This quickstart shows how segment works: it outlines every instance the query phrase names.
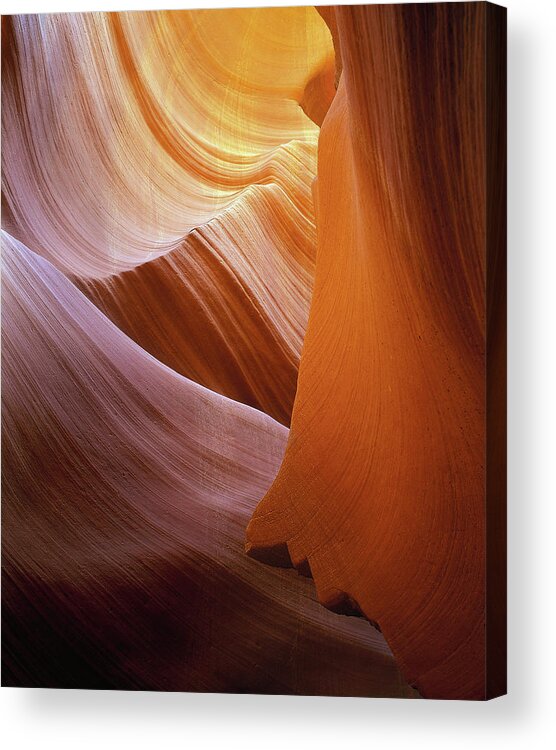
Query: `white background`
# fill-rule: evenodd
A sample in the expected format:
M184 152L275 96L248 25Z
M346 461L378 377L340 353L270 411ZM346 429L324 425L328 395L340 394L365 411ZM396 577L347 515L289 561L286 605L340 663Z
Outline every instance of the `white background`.
M555 243L556 31L554 0L508 0L509 42L509 450L509 577L510 695L488 703L143 693L4 689L0 691L0 729L5 748L12 750L67 748L83 750L107 748L162 749L177 747L264 749L378 747L466 750L556 747L555 668L556 617L555 598L556 542L555 339L556 303ZM10 0L0 2L2 13L234 6L231 1L127 0ZM287 5L291 2L237 0L236 5Z

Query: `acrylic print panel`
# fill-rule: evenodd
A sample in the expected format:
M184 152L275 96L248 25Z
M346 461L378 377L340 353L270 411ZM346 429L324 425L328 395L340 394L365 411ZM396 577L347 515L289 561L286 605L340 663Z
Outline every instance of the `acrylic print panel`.
M19 15L2 18L2 172L3 684L9 686L469 699L484 699L505 693L505 10L481 2L461 3Z

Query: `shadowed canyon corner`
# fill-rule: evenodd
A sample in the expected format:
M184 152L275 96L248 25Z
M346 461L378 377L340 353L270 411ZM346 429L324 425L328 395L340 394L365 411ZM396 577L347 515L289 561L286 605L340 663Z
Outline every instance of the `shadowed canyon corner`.
M484 700L506 693L505 466L506 397L505 266L505 10L488 2L22 15L2 17L2 683L6 686Z

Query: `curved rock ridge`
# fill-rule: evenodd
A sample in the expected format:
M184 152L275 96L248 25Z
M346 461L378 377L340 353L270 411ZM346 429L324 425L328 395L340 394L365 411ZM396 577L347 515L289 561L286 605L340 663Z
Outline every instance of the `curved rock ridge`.
M11 685L418 697L471 699L485 699L485 242L486 234L485 95L485 3L411 5L14 16L2 19L2 315L3 547L3 683Z
M291 573L260 565L243 555L242 540L247 519L279 468L288 431L266 415L214 393L186 379L153 358L121 332L55 268L3 232L2 428L3 432L3 684L57 687L300 693L305 694L415 696L400 676L385 641L362 621L332 615L313 600L312 583Z
M322 118L327 105L305 93L310 82L319 79L329 101L333 93L322 81L333 73L334 55L331 34L313 7L169 12L58 14L42 16L14 16L3 21L3 145L4 227L67 274L100 279L124 271L177 247L189 231L216 216L251 186L277 184L301 213L311 219L310 186L314 173L302 155L317 148L318 128L309 117ZM298 104L305 100L308 117Z
M318 242L314 288L285 458L273 485L256 510L247 530L247 550L252 556L276 564L292 564L313 575L319 599L333 611L359 611L380 627L406 677L427 698L485 699L485 276L484 5L452 4L337 7L332 28L340 48L342 71L337 94L320 130L316 193Z
M179 247L163 256L108 279L76 281L77 286L122 330L153 355L178 372L220 393L258 408L288 426L295 395L298 365L308 314L314 268L315 227L312 220L296 209L276 184L248 189L224 214L190 233ZM305 156L311 158L310 150L305 149Z

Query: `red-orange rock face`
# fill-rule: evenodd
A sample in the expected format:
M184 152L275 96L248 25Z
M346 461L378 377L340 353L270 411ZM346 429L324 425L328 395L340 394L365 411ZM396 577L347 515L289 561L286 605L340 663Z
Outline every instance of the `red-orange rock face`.
M356 609L380 626L407 679L429 698L485 698L485 685L485 263L485 246L484 7L430 6L337 8L336 15L343 68L338 92L320 131L316 194L318 239L315 283L285 459L273 485L260 504L247 530L247 550L257 558L279 561L280 557L312 572L320 602L337 611Z
M486 350L488 141L485 61L487 12L482 4L427 5L13 16L2 23L2 177L3 681L6 685L409 697L466 698L486 698ZM293 563L303 574L278 568Z

